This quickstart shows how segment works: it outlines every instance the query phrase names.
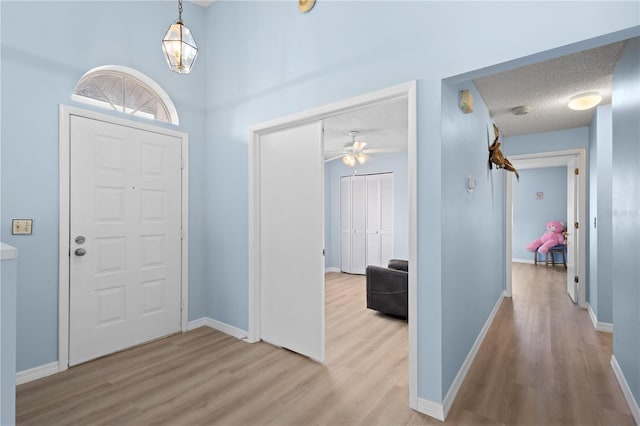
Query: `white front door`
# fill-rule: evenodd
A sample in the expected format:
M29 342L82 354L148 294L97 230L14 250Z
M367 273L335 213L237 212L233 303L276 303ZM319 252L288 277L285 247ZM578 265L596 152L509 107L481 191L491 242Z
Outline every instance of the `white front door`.
M324 188L322 148L322 122L314 122L262 135L259 142L260 176L259 220L260 244L259 251L260 311L261 337L264 341L299 353L321 362L324 358Z
M69 365L74 365L179 331L181 324L181 139L172 136L77 116L71 116L70 134L70 252Z
M579 206L578 199L578 176L575 172L578 166L578 161L576 156L567 164L567 222L566 226L567 234L566 240L567 250L567 292L574 303L578 302L578 285L576 282L578 267L578 236L579 228L575 228L578 221L579 214L578 207Z

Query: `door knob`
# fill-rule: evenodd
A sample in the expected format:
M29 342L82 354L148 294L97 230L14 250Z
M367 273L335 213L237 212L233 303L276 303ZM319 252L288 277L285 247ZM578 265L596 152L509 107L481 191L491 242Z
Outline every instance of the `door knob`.
M86 250L83 248L80 248L76 249L75 252L74 252L76 256L84 256L86 254Z
M75 238L75 242L78 244L83 244L86 240L84 236L78 236Z

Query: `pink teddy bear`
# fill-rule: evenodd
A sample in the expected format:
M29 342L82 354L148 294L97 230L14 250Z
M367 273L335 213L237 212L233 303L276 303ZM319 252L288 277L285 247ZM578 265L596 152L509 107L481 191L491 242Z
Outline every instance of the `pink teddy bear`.
M527 250L535 252L537 249L540 253L544 254L548 253L549 249L559 244L563 244L565 240L563 235L564 225L561 221L549 221L546 226L547 231L538 239L530 243L526 248Z

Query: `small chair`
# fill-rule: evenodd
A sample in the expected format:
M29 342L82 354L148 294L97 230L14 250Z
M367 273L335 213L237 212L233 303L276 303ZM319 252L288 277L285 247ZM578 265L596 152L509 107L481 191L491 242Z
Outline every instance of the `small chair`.
M566 244L560 244L550 248L548 252L545 255L545 266L548 267L549 263L549 254L551 256L552 267L556 265L555 256L556 253L560 253L562 257L562 264L565 268L567 267L566 262ZM538 259L538 251L536 250L534 257L535 264L537 267Z

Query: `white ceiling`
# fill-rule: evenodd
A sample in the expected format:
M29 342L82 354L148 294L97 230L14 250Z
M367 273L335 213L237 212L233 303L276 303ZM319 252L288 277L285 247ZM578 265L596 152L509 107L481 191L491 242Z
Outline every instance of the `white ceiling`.
M589 126L594 110L574 111L566 107L569 100L575 94L598 90L603 96L602 104L611 103L611 81L613 69L619 58L624 46L624 41L612 44L480 78L473 80L494 121L504 136L512 136ZM398 100L325 119L325 158L334 158L351 139L348 135L349 130L359 130L359 139L367 143L367 148L372 150L399 151L407 149L407 115L406 100ZM521 105L530 105L532 110L529 114L518 116L511 114L511 109Z
M325 133L324 137L325 147L325 158L332 158L340 154L346 144L351 144L352 139L347 133L352 130L359 132L357 139L367 143L367 153L407 151L408 131L407 127L408 115L406 99L397 99L327 118L324 121Z
M205 8L206 8L213 3L214 0L189 0L192 2L196 4Z

